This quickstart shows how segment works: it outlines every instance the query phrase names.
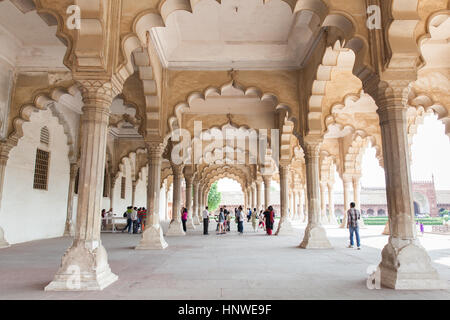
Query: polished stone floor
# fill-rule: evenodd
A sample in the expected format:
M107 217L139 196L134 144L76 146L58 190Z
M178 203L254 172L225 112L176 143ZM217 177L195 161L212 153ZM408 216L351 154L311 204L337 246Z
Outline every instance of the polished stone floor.
M361 230L363 248L359 251L345 247L348 243L347 230L327 226L327 233L334 248L326 250L306 250L298 248L305 228L304 224L295 224L296 236L269 237L260 232L254 233L246 223L244 235L237 234L235 224L231 233L224 235L215 235L213 222L209 236L201 235L200 227L183 237L165 237L170 247L163 251L137 251L132 249L139 241L140 235L102 233L103 243L108 252L110 266L120 279L102 292L44 292L43 288L51 281L59 266L61 257L71 242L71 238L60 238L37 241L15 245L9 248L0 250L0 299L450 299L450 290L426 291L397 291L389 289L369 290L366 285L367 269L379 263L382 249L388 237L381 235L383 227L371 226ZM427 234L420 238L423 246L428 250L435 268L439 271L444 282L450 285L450 236Z

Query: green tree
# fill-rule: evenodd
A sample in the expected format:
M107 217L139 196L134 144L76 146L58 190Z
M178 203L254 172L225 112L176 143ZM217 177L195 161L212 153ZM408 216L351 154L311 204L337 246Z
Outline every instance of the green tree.
M217 182L213 183L215 184L212 184L211 188L208 194L208 207L209 211L213 211L217 209L221 201L221 194L217 189Z

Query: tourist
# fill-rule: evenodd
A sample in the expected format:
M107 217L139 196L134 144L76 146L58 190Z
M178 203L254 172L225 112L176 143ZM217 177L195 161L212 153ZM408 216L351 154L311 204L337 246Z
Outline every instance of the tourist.
M132 206L129 206L123 216L123 217L127 218L127 224L123 230L122 228L122 232L124 232L126 229L128 233L131 233L132 227L132 217L131 219L132 211Z
M260 226L261 228L262 229L265 231L265 227L264 218L263 212L261 209L258 217L259 219L258 229Z
M183 229L185 233L186 231L186 224L188 213L187 209L185 208L183 208L182 211L182 215L181 220L182 218Z
M230 232L231 230L231 215L226 209L226 231Z
M137 209L138 208L134 207L131 212L131 218L133 226L133 234L139 233L138 232L138 226L139 228L138 222L138 218Z
M265 212L264 213L265 219L265 223L266 231L267 235L272 235L272 232L274 224L274 211L272 206L269 206Z
M138 212L138 218L140 230L140 232L143 232L145 228L146 210L145 206L144 208L143 206Z
M248 211L247 218L247 222L250 222L251 217L252 213L251 208L249 208Z
M252 226L255 233L257 230L257 220L258 216L256 208L254 208L251 216Z
M420 224L420 231L423 237L424 231L424 225L421 221Z
M203 217L204 235L208 235L209 218L210 214L208 210L208 206L206 206L204 211L203 212Z
M223 208L221 208L219 212L218 221L218 234L225 234L224 229L224 223L225 219L223 211Z
M347 222L347 228L349 228L350 234L350 243L348 247L349 248L353 248L354 243L353 236L354 232L356 235L357 249L360 250L360 242L359 229L359 225L358 221L360 218L360 211L355 208L355 204L356 203L352 202L350 204L350 208L347 212L348 217Z
M238 228L238 232L241 234L243 234L243 224L245 220L245 217L242 206L239 206L237 210L237 214Z
M106 209L102 209L101 214L102 219L101 230L107 229L106 228Z

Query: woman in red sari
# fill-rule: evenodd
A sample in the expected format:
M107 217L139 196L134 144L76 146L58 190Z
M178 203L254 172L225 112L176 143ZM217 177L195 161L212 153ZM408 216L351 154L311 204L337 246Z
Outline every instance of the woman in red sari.
M266 229L267 235L272 235L272 233L274 222L274 214L273 207L271 206L269 206L267 210L264 213L265 218L266 222Z

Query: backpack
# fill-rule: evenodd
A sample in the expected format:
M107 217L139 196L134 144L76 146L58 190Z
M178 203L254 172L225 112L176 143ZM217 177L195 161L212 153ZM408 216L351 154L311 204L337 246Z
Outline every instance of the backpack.
M126 218L127 216L127 212L124 212L123 217Z

